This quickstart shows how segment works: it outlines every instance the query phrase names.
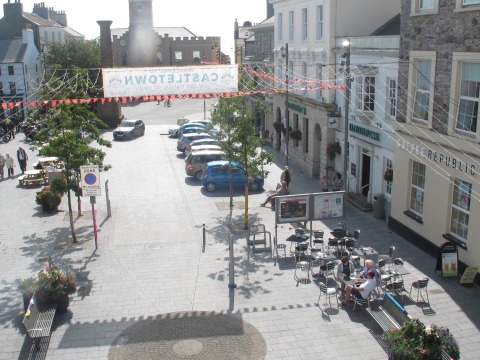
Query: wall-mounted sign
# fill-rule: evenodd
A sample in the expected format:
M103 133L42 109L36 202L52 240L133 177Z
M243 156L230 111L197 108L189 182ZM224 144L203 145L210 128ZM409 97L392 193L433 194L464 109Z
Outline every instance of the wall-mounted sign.
M300 113L304 115L308 114L307 113L306 107L303 107L297 104L293 103L288 103L288 108Z
M350 123L349 126L349 131L359 134L368 138L372 140L379 141L380 141L380 133L360 126L352 123Z

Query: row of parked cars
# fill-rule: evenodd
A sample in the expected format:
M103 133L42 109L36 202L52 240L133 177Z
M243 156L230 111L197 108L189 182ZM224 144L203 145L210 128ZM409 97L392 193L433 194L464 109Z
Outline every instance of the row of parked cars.
M206 190L211 192L219 188L228 188L230 185L230 176L229 171L230 165L232 170L232 184L234 188L241 188L244 186L246 173L245 169L240 163L232 162L231 166L225 157L225 153L222 149L219 142L215 137L217 132L213 131L207 122L195 122L191 121L185 124L168 130L171 137L177 137L177 150L185 154L185 171L187 176L191 176L202 183ZM262 188L264 183L264 179L254 175L250 180L250 189L254 191Z

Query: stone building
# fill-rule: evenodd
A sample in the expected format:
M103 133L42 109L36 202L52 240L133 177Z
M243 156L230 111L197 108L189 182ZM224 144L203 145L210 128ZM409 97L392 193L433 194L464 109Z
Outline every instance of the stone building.
M391 228L430 252L434 252L445 242L457 244L461 269L465 266L480 266L480 223L477 217L480 212L479 184L480 154L480 131L477 125L480 99L480 40L478 36L478 24L480 17L480 0L434 0L428 1L402 0L400 47L400 60L398 78L398 109L395 126L397 135L397 145L395 151L391 217L389 224Z

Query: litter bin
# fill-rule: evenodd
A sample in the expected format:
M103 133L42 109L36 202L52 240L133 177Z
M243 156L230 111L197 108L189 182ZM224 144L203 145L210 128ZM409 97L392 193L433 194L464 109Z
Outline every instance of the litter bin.
M375 218L384 218L385 216L385 196L382 194L375 194L373 198L374 199L373 204L373 214Z

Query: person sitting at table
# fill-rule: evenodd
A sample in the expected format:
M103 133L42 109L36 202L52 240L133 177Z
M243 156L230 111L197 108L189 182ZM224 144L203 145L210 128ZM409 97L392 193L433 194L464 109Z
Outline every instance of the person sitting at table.
M336 276L339 281L341 286L341 290L345 290L345 284L342 280L346 278L349 279L351 275L352 277L354 274L354 266L352 261L350 261L348 256L342 256L341 261L341 263L337 265L336 272Z
M275 206L274 199L277 196L289 195L289 192L286 181L281 181L282 187L273 194L267 197L266 199L260 206L264 207L268 203L270 202L273 208Z
M370 270L367 273L365 282L359 286L347 285L345 288L345 299L341 303L342 306L346 306L352 295L362 299L367 299L370 293L376 286L375 276L374 271Z
M355 277L355 281L363 282L366 281L368 271L372 270L373 272L374 270L374 277L378 286L380 283L380 275L378 270L374 264L375 264L373 260L369 259L365 261L365 266L363 270L359 275L358 277Z

